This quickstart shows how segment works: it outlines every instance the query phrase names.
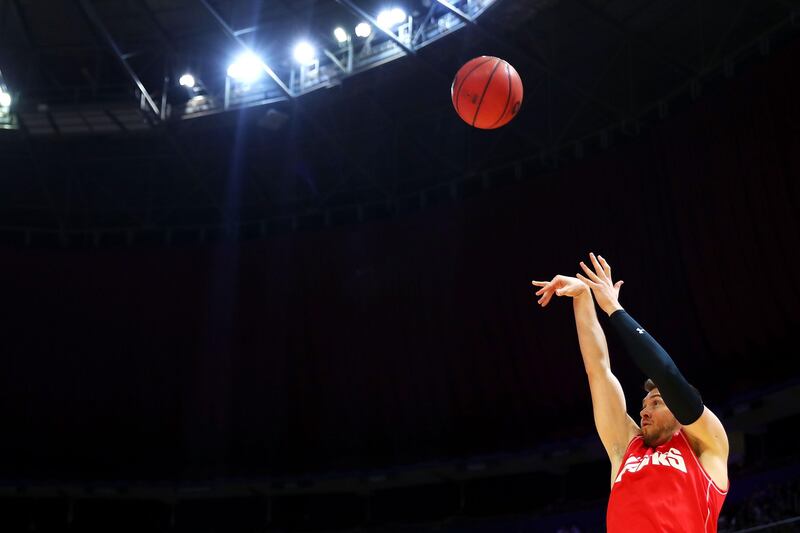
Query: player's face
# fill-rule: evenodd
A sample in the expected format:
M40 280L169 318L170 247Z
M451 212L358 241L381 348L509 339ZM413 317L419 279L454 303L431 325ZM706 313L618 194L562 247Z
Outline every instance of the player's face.
M643 406L640 413L641 419L641 427L644 443L650 447L655 447L667 441L678 428L679 424L672 413L666 406L657 388L650 391L643 401Z

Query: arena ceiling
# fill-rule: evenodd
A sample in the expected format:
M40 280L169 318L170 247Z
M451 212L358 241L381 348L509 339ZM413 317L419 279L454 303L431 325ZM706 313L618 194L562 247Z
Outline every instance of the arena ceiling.
M13 122L0 132L0 234L17 243L55 242L100 245L108 238L130 242L146 231L166 238L173 230L195 232L200 240L212 234L249 235L363 221L413 211L480 192L507 179L530 178L628 138L633 138L701 98L711 98L718 87L795 36L800 25L799 0L739 0L638 2L631 0L496 0L464 27L426 45L315 91L224 111L188 116L177 111L183 103L175 79L189 68L214 92L222 91L225 67L240 49L224 28L226 24L244 44L263 53L277 73L291 71L291 46L301 35L333 47L332 27L352 27L360 18L352 6L372 15L386 5L378 0L124 0L0 0L0 73L13 98ZM468 59L482 54L504 57L519 70L526 88L521 114L509 125L495 132L472 130L452 112L449 91L453 73ZM448 7L431 0L395 1L420 23L447 16ZM156 114L144 104L137 78L160 109ZM450 5L466 13L470 3L460 0Z

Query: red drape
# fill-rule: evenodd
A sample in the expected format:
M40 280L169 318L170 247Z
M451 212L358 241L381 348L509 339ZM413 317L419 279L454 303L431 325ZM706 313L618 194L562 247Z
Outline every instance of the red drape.
M545 311L536 307L529 280L574 272L590 250L604 254L623 280L622 304L658 338L709 402L723 403L736 393L790 379L797 374L796 332L800 322L800 278L797 274L800 159L800 83L796 46L705 93L702 100L635 139L560 170L450 205L395 219L211 247L143 248L89 251L3 250L1 412L5 427L0 452L6 476L163 477L202 475L256 475L385 465L531 447L543 441L592 431L591 410L568 302L558 301ZM634 400L643 378L629 363L611 338L613 366Z

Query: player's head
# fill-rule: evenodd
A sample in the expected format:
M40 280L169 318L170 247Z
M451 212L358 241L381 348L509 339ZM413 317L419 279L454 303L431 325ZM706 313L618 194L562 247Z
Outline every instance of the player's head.
M645 444L650 447L654 447L668 441L676 431L680 428L680 424L665 404L662 398L658 388L652 380L648 379L644 384L644 388L647 394L643 400L641 413L641 427L643 439Z

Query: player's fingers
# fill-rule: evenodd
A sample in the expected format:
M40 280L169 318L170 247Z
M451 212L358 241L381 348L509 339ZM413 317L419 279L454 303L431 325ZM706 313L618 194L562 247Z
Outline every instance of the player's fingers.
M542 287L535 292L535 296L540 296L548 292L548 291L552 291L553 282L541 281L532 281L533 286Z
M601 281L599 277L583 262L581 261L579 264L586 274L587 277L594 282L598 283Z
M598 261L594 253L590 251L590 259L598 277L602 279L605 275L604 270Z
M577 278L591 287L591 288L595 288L600 286L600 284L591 280L579 273L577 273L576 276ZM587 268L584 264L584 268Z
M611 272L611 267L608 263L602 256L598 255L598 259L603 268L604 271L606 275L609 279L612 279Z

